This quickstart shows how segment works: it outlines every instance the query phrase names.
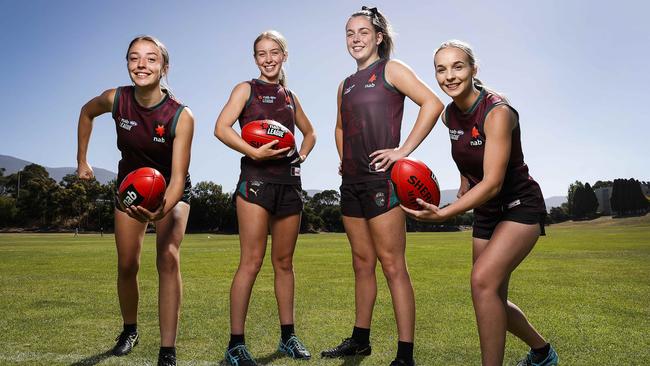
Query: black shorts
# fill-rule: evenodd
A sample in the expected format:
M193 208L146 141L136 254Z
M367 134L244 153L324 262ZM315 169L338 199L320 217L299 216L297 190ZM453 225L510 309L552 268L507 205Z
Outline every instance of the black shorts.
M240 196L246 201L260 206L267 210L273 216L286 216L300 213L303 209L302 190L300 185L290 184L272 183L254 179L250 180L240 180L237 185L236 193L233 197L233 203L236 199L236 196Z
M188 204L189 205L190 204L191 192L192 185L189 173L186 177L184 189L183 194L180 200L180 202L184 202ZM116 192L114 200L114 204L115 208L119 210L124 212L118 202L118 193Z
M534 212L517 208L503 211L494 209L487 210L479 208L474 210L473 237L481 239L489 240L498 224L503 221L511 221L529 225L536 224L540 225L541 235L545 235L544 222L545 224L546 213Z
M361 217L368 219L378 216L396 207L399 203L393 184L390 180L379 180L357 183L342 184L340 187L341 197L341 211L343 216L356 217Z

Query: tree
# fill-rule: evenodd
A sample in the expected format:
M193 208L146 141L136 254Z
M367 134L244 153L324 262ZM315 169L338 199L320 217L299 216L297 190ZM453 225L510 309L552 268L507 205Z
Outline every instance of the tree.
M188 222L188 229L192 231L208 231L237 232L236 217L236 213L229 194L222 192L222 186L209 181L203 181L195 185L191 191L191 205L190 216Z
M598 208L598 200L594 191L588 182L586 183L584 189L584 203L583 201L584 206L585 216L588 217L596 217L596 212Z
M610 199L610 203L613 211L615 212L617 216L626 216L644 214L648 211L648 201L642 191L640 182L632 178L628 179L615 179L612 190L612 195Z
M302 212L307 214L307 227L313 230L323 230L331 232L343 232L342 217L340 207L340 195L338 191L334 190L326 190L316 194L306 202L304 211ZM306 216L303 214L303 220Z
M568 214L573 217L575 216L574 210L575 208L575 203L576 195L577 191L582 189L584 187L583 183L579 181L576 181L570 185L568 189L567 200Z
M561 207L552 207L550 211L550 219L551 219L553 223L558 223L566 221L570 219L570 216L569 216L565 206Z
M594 190L600 188L606 187L610 187L614 184L613 183L612 181L602 181L598 180L592 187Z
M53 179L49 177L49 173L42 166L35 164L29 164L22 171L8 177L12 186L20 180L20 188L14 188L16 203L18 210L17 224L26 225L38 225L47 227L51 224L54 217L55 206L53 200L53 196L57 190L62 189ZM20 173L20 178L17 177Z

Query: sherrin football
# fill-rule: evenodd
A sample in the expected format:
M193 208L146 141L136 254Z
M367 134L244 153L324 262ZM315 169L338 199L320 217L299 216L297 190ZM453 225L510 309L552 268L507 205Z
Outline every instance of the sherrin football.
M158 170L148 167L143 167L133 171L126 176L121 183L118 190L118 195L120 202L124 207L135 206L141 206L151 211L155 211L161 205L166 189L166 183L164 178Z
M401 159L394 163L391 173L391 179L394 184L397 195L402 205L411 209L418 210L423 209L416 201L417 197L425 201L438 206L440 201L440 192L438 183L436 178L432 171L421 160L408 157Z
M277 150L287 147L294 149L295 145L295 140L293 135L290 130L280 123L272 120L256 120L248 123L241 129L241 136L247 143L256 148L275 140L280 141L272 148Z

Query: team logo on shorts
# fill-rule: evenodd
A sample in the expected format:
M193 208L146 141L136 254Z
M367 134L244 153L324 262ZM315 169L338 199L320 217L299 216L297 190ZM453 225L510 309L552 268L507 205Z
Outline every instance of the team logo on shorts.
M154 130L153 142L164 143L165 143L165 137L164 139L165 132L165 128L164 124L157 122L155 127Z
M382 207L385 206L386 201L386 197L384 192L377 192L374 197L375 203L378 207Z

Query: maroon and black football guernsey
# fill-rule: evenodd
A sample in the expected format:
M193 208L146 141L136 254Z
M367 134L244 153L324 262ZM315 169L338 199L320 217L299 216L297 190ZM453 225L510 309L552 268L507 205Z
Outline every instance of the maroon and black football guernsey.
M397 148L400 143L400 134L405 96L385 81L385 67L390 59L380 59L366 68L358 71L344 80L342 92L341 113L343 136L342 181L346 184L389 179L390 172L377 172L370 164L372 159L368 156L377 150Z
M238 118L241 129L248 123L252 121L268 119L277 121L286 127L293 134L295 130L295 104L292 93L285 87L279 84L268 83L257 79L252 79L249 83L251 87L251 93L245 107ZM259 180L272 183L289 184L300 184L300 164L290 164L296 156L260 161L256 161L245 155L241 160L241 169L240 180Z
M518 113L499 96L482 89L479 96L469 111L463 112L452 102L446 107L445 122L449 129L452 151L452 156L461 174L469 180L471 188L483 179L483 165L486 139L484 128L486 116L495 106L506 105L511 109L518 119ZM512 132L511 151L502 187L498 195L482 205L477 209L504 211L518 206L532 212L545 212L545 205L540 187L536 181L529 175L529 171L524 159L521 144L519 120Z
M173 141L177 122L184 106L172 97L166 91L163 100L154 107L149 108L139 105L135 99L135 90L133 86L123 86L116 89L112 113L116 125L117 135L117 145L122 157L119 163L117 183L118 187L125 176L132 171L141 167L151 167L157 169L164 177L168 185L171 177Z

